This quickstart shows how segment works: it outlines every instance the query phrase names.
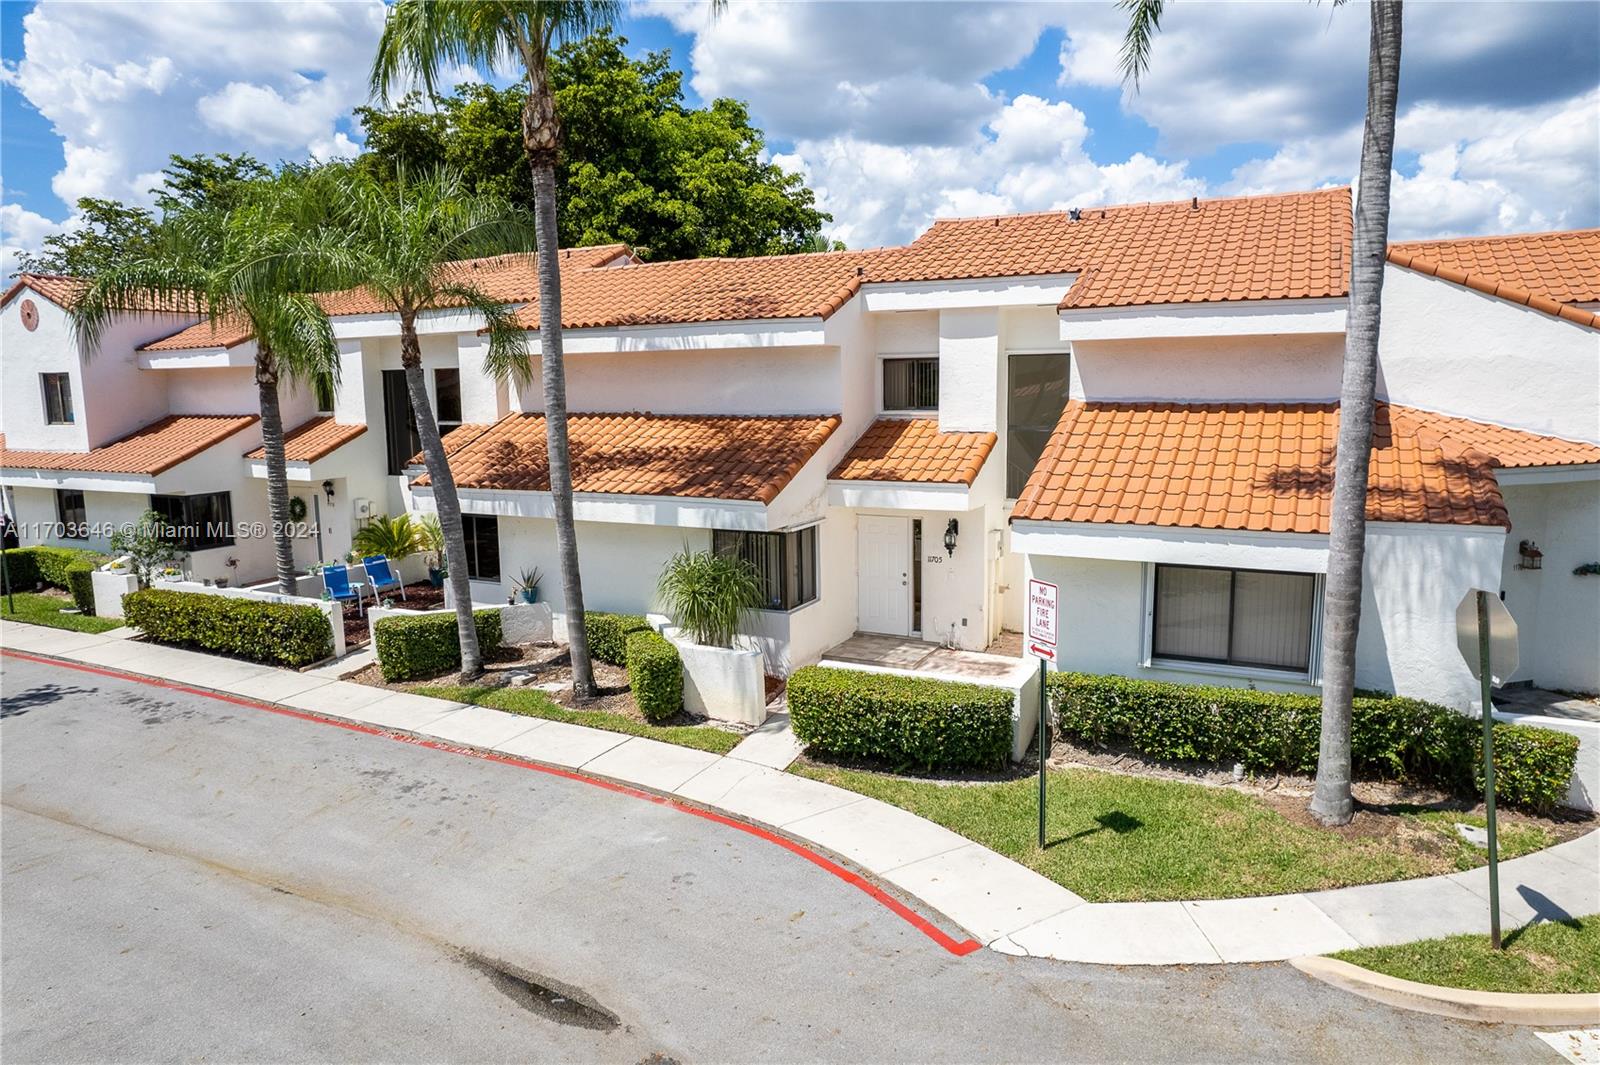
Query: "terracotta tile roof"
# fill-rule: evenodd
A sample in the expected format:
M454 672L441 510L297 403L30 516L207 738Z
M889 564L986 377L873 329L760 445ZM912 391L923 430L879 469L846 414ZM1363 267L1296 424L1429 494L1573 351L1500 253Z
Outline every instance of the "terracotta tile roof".
M294 462L314 462L365 433L368 427L364 424L348 424L336 423L331 415L320 415L300 424L285 434L286 460ZM245 457L251 459L265 459L264 445L248 452Z
M1562 232L1395 243L1389 247L1388 260L1396 265L1456 283L1593 328L1600 328L1600 316L1572 304L1600 302L1600 228Z
M168 336L146 344L137 350L143 351L161 351L226 348L232 348L251 339L253 335L247 322L233 318L225 318L215 322L205 320L178 331Z
M575 492L666 496L771 502L840 424L837 416L759 416L659 415L644 413L583 413L568 417ZM476 436L452 456L450 465L460 488L512 491L549 491L544 416L537 414L510 414ZM426 486L426 474L416 482Z
M1572 440L1411 408L1392 408L1404 411L1404 420L1425 440L1434 440L1447 449L1471 454L1497 467L1512 468L1559 466L1600 463L1600 444Z
M1337 188L1312 192L1227 199L1205 199L1083 209L1077 222L1066 211L937 222L900 255L884 261L869 280L925 280L1076 272L1080 275L1060 304L1063 309L1240 300L1337 297L1347 295L1351 233L1350 189Z
M478 436L492 428L495 423L463 423L443 434L441 442L447 457L452 456L473 441ZM419 451L411 456L404 464L408 467L425 466L424 452Z
M1259 404L1090 403L1071 401L1013 511L1018 519L1305 533L1328 532L1338 414L1337 404ZM1377 407L1367 509L1368 520L1510 526L1491 461L1441 435L1439 416L1381 402ZM1523 448L1539 451L1548 439L1496 428L1495 438L1503 445L1515 434Z
M258 421L258 415L169 415L112 443L83 452L13 450L0 445L0 467L8 468L154 475L165 471L197 455Z
M971 485L994 447L997 437L993 432L940 432L937 419L903 419L885 418L874 421L830 474L832 479L876 481L960 484Z
M36 273L21 273L0 297L0 307L7 305L23 288L28 288L61 307L68 307L87 286L83 279L69 275Z

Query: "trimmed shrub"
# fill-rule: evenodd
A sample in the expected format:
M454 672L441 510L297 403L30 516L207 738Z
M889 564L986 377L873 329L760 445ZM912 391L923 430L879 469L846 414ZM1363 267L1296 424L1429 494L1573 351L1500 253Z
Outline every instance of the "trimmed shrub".
M1494 727L1495 790L1497 798L1509 804L1547 811L1564 803L1580 742L1576 736L1550 729L1498 722ZM1481 771L1475 775L1475 791L1480 794L1484 791Z
M334 641L328 618L315 606L161 589L143 589L123 596L123 608L127 623L157 642L232 654L256 661L299 667L331 656Z
M10 581L14 590L31 590L38 583L71 591L69 569L80 563L96 564L105 558L100 553L83 549L39 545L6 550L4 554Z
M988 686L845 669L811 666L794 672L788 683L788 704L795 735L819 751L844 756L879 759L898 767L991 767L1003 765L1010 753L1014 696L1010 690Z
M1046 681L1062 735L1094 746L1118 742L1156 760L1240 764L1254 772L1314 773L1318 757L1321 705L1316 695L1150 681L1114 676L1064 672L1051 674ZM1477 719L1430 702L1380 693L1358 692L1352 704L1352 771L1356 777L1435 786L1463 794L1481 794L1481 724ZM1546 809L1565 794L1576 756L1577 740L1546 730L1496 724L1497 774L1502 760L1509 764L1505 783L1497 779L1497 797L1508 803ZM1539 734L1537 741L1513 736L1500 755L1500 737L1511 729Z
M615 666L626 667L627 663L626 640L631 633L652 630L642 616L594 612L586 612L584 624L592 657Z
M379 619L374 626L376 654L384 680L390 682L439 676L459 669L461 658L456 615L452 612L410 616L395 615ZM498 609L475 611L474 616L481 655L487 656L499 650L502 640L501 617Z
M94 615L95 605L92 578L95 568L94 564L84 561L78 561L69 566L66 571L67 585L77 608L82 614Z
M630 632L625 642L626 664L630 687L639 710L652 722L660 721L675 715L682 708L683 674L681 659L677 650L666 638L651 630Z

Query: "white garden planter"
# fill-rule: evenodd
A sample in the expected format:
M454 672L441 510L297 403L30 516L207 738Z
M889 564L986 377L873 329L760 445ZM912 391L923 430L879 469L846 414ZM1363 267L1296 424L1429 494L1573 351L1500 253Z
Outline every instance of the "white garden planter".
M101 617L114 618L123 617L122 596L139 588L137 578L131 573L96 570L90 575L96 615Z
M695 644L679 629L668 627L661 631L677 649L682 661L684 681L684 707L689 713L714 719L751 725L760 725L766 716L765 701L764 659L760 650L740 637L741 646L726 648Z

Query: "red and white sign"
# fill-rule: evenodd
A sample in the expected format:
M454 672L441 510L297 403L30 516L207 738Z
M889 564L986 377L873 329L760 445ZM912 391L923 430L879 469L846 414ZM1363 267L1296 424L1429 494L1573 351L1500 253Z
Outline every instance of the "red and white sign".
M1054 584L1036 579L1029 579L1027 591L1027 633L1028 649L1033 655L1055 663L1058 631L1058 587Z

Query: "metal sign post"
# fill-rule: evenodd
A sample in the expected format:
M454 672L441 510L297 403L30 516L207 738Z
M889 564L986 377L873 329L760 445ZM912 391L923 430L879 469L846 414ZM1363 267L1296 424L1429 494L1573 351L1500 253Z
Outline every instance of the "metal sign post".
M1491 916L1491 942L1494 949L1502 949L1498 872L1497 826L1493 747L1492 687L1496 681L1503 681L1516 671L1519 658L1517 627L1509 612L1497 595L1480 588L1468 592L1458 606L1456 620L1458 647L1471 670L1481 683L1485 803L1486 814L1489 888Z
M1028 583L1028 630L1029 650L1039 658L1039 708L1038 731L1039 757L1038 841L1041 851L1046 845L1047 776L1046 769L1049 747L1049 720L1046 684L1047 664L1056 661L1058 588L1055 584L1031 578Z

